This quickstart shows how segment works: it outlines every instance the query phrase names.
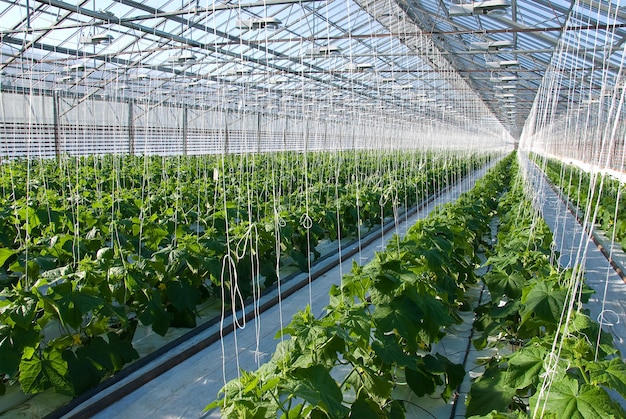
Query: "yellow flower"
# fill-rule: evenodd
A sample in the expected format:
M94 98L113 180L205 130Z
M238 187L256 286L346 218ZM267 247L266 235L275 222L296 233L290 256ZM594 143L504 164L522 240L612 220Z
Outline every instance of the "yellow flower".
M82 344L82 340L80 334L74 334L72 337L73 341L73 345L80 345Z
M164 283L160 283L158 286L158 289L162 291L164 291L167 287L168 286Z

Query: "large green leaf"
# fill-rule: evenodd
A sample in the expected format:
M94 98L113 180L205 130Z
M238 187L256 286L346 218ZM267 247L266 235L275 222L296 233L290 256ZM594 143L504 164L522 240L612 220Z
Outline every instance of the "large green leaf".
M19 377L22 390L26 393L38 393L52 386L57 391L66 394L73 394L73 388L68 379L68 367L67 362L63 359L61 351L54 347L49 347L40 353L36 352L32 358L27 359L23 359L20 365L20 373Z
M441 329L454 323L454 320L450 313L449 307L441 300L429 294L425 294L417 292L409 291L408 294L419 309L416 313L416 315L422 314L418 324L422 332L420 336L424 341L424 343L429 344L437 341L441 333Z
M468 417L468 419L528 419L528 414L519 411L510 413L505 413L493 411L485 415L476 415Z
M422 368L405 368L405 374L407 383L411 389L418 397L422 397L428 394L432 394L438 385L443 384L439 376L428 372Z
M392 296L401 284L398 272L390 271L385 271L381 269L381 272L377 274L372 282L372 286L384 296ZM376 300L372 300L373 304L377 304L380 302Z
M541 417L547 417L577 419L620 418L626 417L626 412L616 403L612 400L605 390L598 386L583 384L582 385L575 379L568 377L562 379L554 382L545 396L545 400L540 400L539 412ZM531 411L533 411L538 402L538 393L530 398L531 404Z
M200 290L191 284L185 279L169 281L166 286L166 294L175 309L173 325L180 327L195 327L196 323L196 305L200 303L201 295Z
M390 372L385 369L384 371L378 368L372 368L371 363L364 362L355 366L355 371L350 376L347 381L358 393L366 396L371 402L376 403L382 407L388 400L393 388L392 376Z
M32 329L34 320L38 309L38 301L33 294L20 290L13 290L3 294L3 297L0 301L0 313L3 317L3 323L16 326L23 330L28 330ZM13 333L19 333L17 330Z
M618 358L615 358L610 360L596 363L589 363L588 367L591 383L595 385L602 385L618 391L626 399L626 365L622 359Z
M375 324L378 331L385 333L396 331L407 340L407 342L413 346L418 335L418 326L421 322L424 314L414 300L404 295L395 299L394 303L377 306L372 316Z
M346 327L350 335L368 341L371 336L372 323L369 315L363 307L352 307L346 312L341 312L341 320Z
M491 294L493 299L500 298L505 295L512 299L518 299L522 294L522 289L527 280L521 272L516 272L508 273L497 270L493 270L484 276L484 280Z
M38 327L27 330L19 328L12 328L7 325L0 325L0 373L8 376L13 377L17 371L21 361L21 357L25 347L33 348L37 347L41 339Z
M332 417L341 417L348 414L349 409L342 404L343 400L343 395L339 387L335 381L330 375L327 369L320 365L314 365L307 368L299 368L295 370L293 374L296 380L293 384L293 394L297 397L299 397L311 404L320 408Z
M406 409L403 401L397 400L393 400L390 405L387 409L386 416L387 419L404 419L405 417Z
M139 309L138 316L139 320L145 325L152 325L152 329L158 334L162 336L166 334L173 316L173 315L165 310L162 304L159 291L155 289L148 295L142 295L144 301Z
M419 358L415 368L406 368L405 372L407 383L416 395L421 397L427 394L433 394L437 388L437 386L444 385L441 396L444 400L448 400L453 391L460 385L466 375L462 365L452 363L444 356L440 354L432 355L429 354Z
M374 340L372 343L372 348L378 357L385 363L391 365L405 366L406 367L415 365L416 360L416 356L407 353L398 341L395 336L380 334L383 336L376 336L381 340Z
M67 362L68 368L68 378L71 384L75 394L80 394L98 384L105 375L105 371L98 369L90 359L83 357L79 354L68 350L63 352L63 359Z
M486 415L493 411L507 412L513 398L516 394L516 389L509 386L506 379L504 371L495 366L487 370L484 375L479 378L472 384L469 395L469 400L466 412L466 416L481 415Z
M349 419L379 419L384 416L382 411L377 405L366 398L359 397L352 405L350 410Z
M75 329L79 328L83 322L86 315L94 309L102 304L103 300L97 294L97 290L85 287L78 290L70 280L50 288L49 294L45 298L47 302L53 306L61 322Z
M545 325L551 325L554 330L558 324L567 296L567 291L559 287L555 281L546 281L538 281L527 293L525 289L522 299L523 306L520 312L523 324L531 319L538 321Z
M523 348L509 357L508 362L508 366L506 374L506 381L509 386L518 389L524 389L531 385L536 387L543 369L544 360L548 354L548 350L540 346L533 346L531 347Z
M448 358L440 354L433 355L427 355L423 358L427 370L433 373L439 373L444 374L444 382L445 386L441 396L444 400L448 401L452 394L461 384L465 378L466 372L463 365L451 362Z
M591 319L590 317L579 312L574 312L573 317L567 325L569 333L575 336L578 336L583 339L593 336L594 338L594 342L592 350L594 358L596 357L595 351L596 341L599 335L599 350L597 355L599 359L604 359L608 356L616 354L617 350L613 344L613 336L608 332L602 329L599 324Z
M8 258L17 253L17 250L11 249L4 247L0 247L0 267L2 267Z

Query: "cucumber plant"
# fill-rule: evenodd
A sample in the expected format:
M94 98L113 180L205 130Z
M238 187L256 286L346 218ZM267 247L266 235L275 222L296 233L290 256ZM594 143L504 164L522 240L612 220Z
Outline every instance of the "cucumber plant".
M393 389L404 383L418 396L435 395L448 400L465 377L464 367L437 353L431 353L431 347L445 335L445 328L461 321L457 312L465 307L464 294L465 285L476 282L475 270L479 263L477 252L489 227L489 218L497 203L497 198L508 183L508 166L513 159L510 155L458 200L411 227L403 240L392 240L386 250L377 254L373 261L362 267L354 264L351 272L343 277L341 285L330 287L330 302L322 318L315 318L308 307L296 314L289 325L279 332L278 337L290 337L279 342L271 360L255 371L241 373L240 377L227 383L220 392L220 397L207 406L207 410L219 408L223 417L235 418L248 417L265 418L286 417L404 417L405 409L404 401L394 397Z
M607 390L614 390L622 397L626 397L626 366L613 345L612 337L590 318L583 304L588 300L593 291L583 284L574 289L576 282L571 279L571 270L563 270L554 264L557 259L551 252L552 236L548 227L525 196L519 177L499 204L498 211L500 224L495 252L487 262L491 269L483 279L491 297L477 310L475 327L480 333L473 343L479 350L489 345L498 348L497 354L485 362L483 374L472 383L466 415L474 417L576 417L581 418L626 417L626 412L611 396ZM571 304L576 309L569 311L565 309Z

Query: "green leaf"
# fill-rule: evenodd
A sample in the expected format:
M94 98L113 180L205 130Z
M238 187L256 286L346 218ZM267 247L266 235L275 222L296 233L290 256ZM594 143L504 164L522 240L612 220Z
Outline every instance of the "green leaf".
M615 358L608 361L587 364L590 375L591 384L596 385L602 385L617 391L626 399L626 365L621 358Z
M420 368L416 369L410 368L405 368L405 374L407 383L411 389L418 397L422 397L427 394L431 394L434 392L437 385L441 384L441 381L437 375L433 375Z
M33 394L38 393L50 387L63 394L73 394L73 389L67 378L68 368L67 362L63 359L61 351L54 347L48 347L40 354L35 354L35 356L29 359L23 359L20 365L20 384L23 392Z
M388 401L393 388L393 383L390 371L383 371L379 368L371 368L371 361L362 363L355 367L354 373L350 375L348 382L359 394L367 395L367 400L380 406L385 405Z
M371 326L372 328L371 320L369 316L362 307L351 307L347 312L343 313L341 320L351 335L356 336L360 338L369 340L371 333Z
M164 336L168 329L173 316L173 315L165 310L162 304L160 294L158 290L152 290L151 295L150 293L151 298L146 298L147 296L143 294L144 301L138 315L139 320L145 325L152 325L152 329L159 335Z
M423 359L428 370L432 372L436 372L432 367L432 365L436 365L438 370L445 375L445 388L441 395L444 400L448 401L452 394L461 384L465 378L466 372L462 364L457 364L452 362L446 357L440 354L436 354L436 363L430 360L435 357L431 355L426 355Z
M392 304L386 304L377 306L372 315L377 331L385 333L395 331L405 338L410 347L417 349L415 343L418 336L418 330L417 325L421 323L423 314L413 300L404 295L395 299Z
M41 339L38 329L25 330L18 328L13 329L6 325L0 325L0 373L5 374L13 378L18 370L22 355L25 347L33 348L37 347Z
M485 374L475 381L470 388L469 400L466 412L466 416L481 415L486 415L493 411L506 412L513 399L516 394L516 389L508 386L504 372L496 366L486 370Z
M395 272L382 271L376 276L372 282L372 286L381 294L385 296L389 295L393 295L395 290L402 284L399 278L399 274ZM379 302L373 299L372 301L375 305Z
M405 417L406 410L405 406L403 402L399 400L393 400L389 409L388 407L388 413L386 414L386 418L389 419L404 419Z
M308 417L308 413L312 410L309 405L307 409L304 404L298 404L290 409L288 412L283 413L280 417L280 419L286 419L295 418ZM255 418L259 418L259 419L268 417L266 412L267 408L262 411L255 410L250 417Z
M420 337L424 339L424 343L429 344L437 341L441 333L441 328L448 326L454 323L454 319L450 314L449 308L440 300L429 294L421 294L417 292L411 292L409 295L419 309L415 315L421 314L422 317L417 324L424 333L420 333Z
M380 341L376 340L372 342L372 348L380 359L387 364L409 367L410 366L414 366L416 361L416 357L405 352L395 337L383 334L382 336L379 336Z
M468 418L469 419L526 419L529 417L526 413L518 411L514 413L508 413L498 412L494 410L485 415L475 415Z
M597 339L598 334L600 334L598 358L605 358L610 355L616 354L617 350L613 344L613 336L609 333L601 329L600 325L587 316L575 311L573 317L568 324L569 331L567 332L584 339L593 335ZM594 344L593 352L595 352L595 341Z
M294 371L294 376L296 380L293 387L293 394L297 397L299 397L311 404L320 408L332 417L339 417L347 415L349 409L342 404L343 399L343 395L339 387L335 381L330 375L327 369L320 365L314 365L307 368L299 368Z
M359 396L356 401L352 405L350 411L349 418L360 419L379 419L384 416L382 410L374 403L373 403L366 397Z
M507 273L501 271L493 270L484 276L484 280L491 294L493 299L500 298L505 295L512 299L518 299L522 294L522 289L526 281L524 275L520 272Z
M105 375L104 371L98 369L91 361L92 360L83 357L78 354L71 351L63 351L63 359L67 362L68 368L68 378L71 383L75 394L80 394L98 384Z
M508 368L506 374L506 380L508 385L516 389L524 389L531 385L535 387L540 379L540 376L543 370L544 360L547 356L548 352L546 348L539 346L534 346L523 348L510 356L508 363Z
M89 360L99 371L112 371L114 367L108 352L108 344L104 338L99 336L97 336L92 338L76 350L76 354L79 359Z
M554 328L558 324L567 296L567 291L561 288L553 281L539 281L522 297L523 306L520 312L522 323L526 323L531 318L541 321L545 325L549 325Z
M540 401L541 405L538 410L543 413L542 416L547 417L581 419L614 418L626 416L626 412L617 405L601 387L584 384L580 385L578 381L569 377L565 377L562 379L554 382L546 395L547 399ZM538 393L530 398L531 404L531 411L533 411L538 402Z
M83 322L84 316L97 307L101 305L103 301L100 297L96 296L98 290L91 290L86 287L77 290L71 281L67 281L50 288L49 294L45 297L46 301L54 307L59 319L63 324L68 325L74 329L78 329Z
M28 330L32 328L32 324L38 309L37 307L38 301L33 294L20 290L16 290L5 296L6 299L0 301L0 312L4 315L8 314L8 318L3 321L9 324L12 322L22 330ZM12 333L19 333L17 330Z
M167 282L166 293L168 298L178 313L186 313L189 318L186 322L181 322L180 326L195 327L195 311L196 305L200 303L201 295L199 289L188 282L187 280L182 279Z
M19 251L3 247L0 247L0 267L2 267L8 258L17 253Z
M114 332L107 333L108 343L108 351L115 371L121 370L124 365L136 359L139 359L139 354L134 348L131 341L122 339Z

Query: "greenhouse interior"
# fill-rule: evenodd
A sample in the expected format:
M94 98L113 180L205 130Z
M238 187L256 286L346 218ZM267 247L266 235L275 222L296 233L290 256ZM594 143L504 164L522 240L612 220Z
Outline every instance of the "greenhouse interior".
M626 418L626 199L622 199L625 184L626 4L620 0L0 0L0 375L0 418L591 418Z

